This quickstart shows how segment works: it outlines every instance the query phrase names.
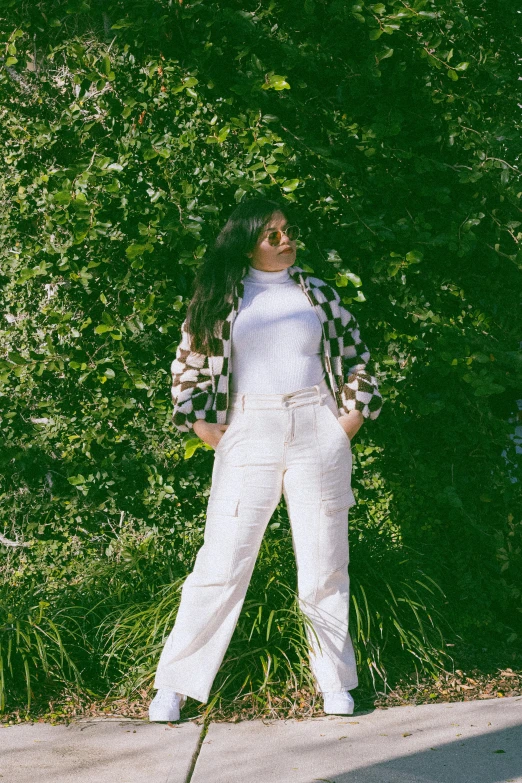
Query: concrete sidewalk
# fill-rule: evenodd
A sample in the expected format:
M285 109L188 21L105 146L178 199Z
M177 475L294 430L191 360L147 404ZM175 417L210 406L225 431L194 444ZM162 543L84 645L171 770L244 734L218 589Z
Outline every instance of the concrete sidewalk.
M478 701L398 707L346 716L328 716L306 720L247 721L236 724L211 723L206 734L203 726L189 721L172 726L125 719L84 719L66 726L52 726L47 724L19 725L0 729L0 783L137 783L283 783L473 783L522 783L522 697Z

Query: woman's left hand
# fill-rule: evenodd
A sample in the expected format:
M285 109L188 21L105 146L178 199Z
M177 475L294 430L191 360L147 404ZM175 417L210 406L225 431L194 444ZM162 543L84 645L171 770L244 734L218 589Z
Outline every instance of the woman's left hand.
M354 410L347 414L342 415L337 419L345 431L350 440L352 440L364 422L364 418L361 412L356 410Z

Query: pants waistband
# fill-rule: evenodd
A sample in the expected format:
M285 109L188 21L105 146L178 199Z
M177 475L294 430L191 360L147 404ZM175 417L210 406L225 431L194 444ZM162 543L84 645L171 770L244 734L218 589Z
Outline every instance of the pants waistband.
M323 404L327 396L331 393L326 383L323 381L322 383L285 394L231 393L230 398L230 407L242 409L287 409L312 404Z

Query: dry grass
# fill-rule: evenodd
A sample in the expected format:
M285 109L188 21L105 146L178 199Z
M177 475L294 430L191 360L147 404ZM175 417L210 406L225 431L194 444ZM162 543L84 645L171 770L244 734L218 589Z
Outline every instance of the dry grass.
M397 706L444 702L469 701L522 695L522 660L517 656L517 668L498 668L494 671L482 671L472 667L442 673L436 678L403 678L385 694L372 694L359 688L354 692L357 713ZM219 699L212 705L212 698L206 706L189 698L182 712L182 719L202 723L209 718L214 722L234 722L257 719L294 719L303 720L324 715L321 696L304 689L281 696L264 695L262 701L252 693L230 703L220 704ZM62 694L55 699L45 703L36 701L30 714L22 707L2 716L1 720L2 726L30 722L68 723L78 718L118 717L148 720L148 706L152 693L144 689L133 698L104 698L96 699L87 695ZM486 662L482 661L484 667L490 669Z

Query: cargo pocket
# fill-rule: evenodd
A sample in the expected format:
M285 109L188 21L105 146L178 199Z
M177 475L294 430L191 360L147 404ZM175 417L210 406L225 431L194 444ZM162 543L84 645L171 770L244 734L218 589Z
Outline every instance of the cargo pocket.
M349 489L336 497L322 501L323 513L323 522L320 546L321 556L321 568L324 573L330 573L348 565L349 560L348 515L349 508L356 504L353 492Z
M215 497L210 497L207 509L207 516L211 514L213 515L237 517L239 512L239 505L240 501L237 496L231 496L227 497L223 496L219 496Z
M203 545L198 552L194 569L200 578L207 584L222 584L226 582L233 566L236 548L240 505L240 498L235 495L211 497L208 503Z

